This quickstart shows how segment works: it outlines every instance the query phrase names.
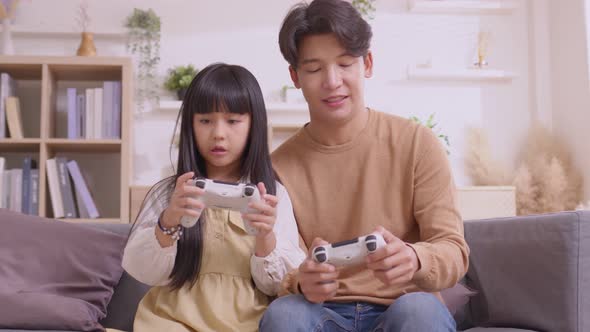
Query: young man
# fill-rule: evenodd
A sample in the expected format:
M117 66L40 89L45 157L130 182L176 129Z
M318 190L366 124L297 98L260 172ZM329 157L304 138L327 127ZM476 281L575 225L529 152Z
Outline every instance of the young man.
M296 87L301 88L309 107L311 121L274 152L272 160L277 174L290 193L301 237L309 250L318 245L346 240L376 232L382 233L387 245L367 257L366 262L357 266L338 269L327 263L319 264L309 258L282 282L291 294L275 300L269 307L260 323L260 331L455 331L455 322L441 300L438 291L453 286L466 272L468 261L468 248L464 239L462 221L456 206L453 180L445 151L431 130L405 119L366 108L364 98L364 80L372 75L373 57L370 51L371 28L348 2L340 0L316 0L308 4L300 4L293 8L284 20L279 37L281 52L289 64L290 74Z

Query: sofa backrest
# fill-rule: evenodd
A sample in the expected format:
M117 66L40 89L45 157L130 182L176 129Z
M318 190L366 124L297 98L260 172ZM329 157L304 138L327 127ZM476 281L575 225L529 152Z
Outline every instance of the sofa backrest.
M465 236L470 248L470 266L466 277L467 285L480 292L469 301L470 318L473 325L485 327L508 327L528 329L540 331L581 332L590 331L590 318L587 314L590 310L590 211L573 211L550 214L469 221L465 221Z

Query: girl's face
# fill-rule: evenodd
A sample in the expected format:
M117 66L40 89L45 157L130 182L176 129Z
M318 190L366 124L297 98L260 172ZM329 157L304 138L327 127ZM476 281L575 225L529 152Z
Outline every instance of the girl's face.
M230 113L223 110L219 112L213 112L205 114L195 114L193 118L193 129L197 147L200 153L203 157L206 163L208 177L220 180L233 181L239 180L241 173L240 169L242 157L248 140L251 123L251 114L247 113L243 114Z

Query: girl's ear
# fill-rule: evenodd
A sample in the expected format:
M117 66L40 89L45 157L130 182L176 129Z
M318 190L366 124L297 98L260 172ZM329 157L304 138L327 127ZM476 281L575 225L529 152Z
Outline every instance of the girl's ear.
M299 89L300 87L298 76L296 69L295 69L291 66L289 66L289 71L290 75L295 87Z

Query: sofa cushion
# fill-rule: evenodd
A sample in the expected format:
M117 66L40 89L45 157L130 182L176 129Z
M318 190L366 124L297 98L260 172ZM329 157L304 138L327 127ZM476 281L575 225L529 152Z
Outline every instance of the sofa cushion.
M0 208L0 302L2 306L0 313L0 328L90 331L103 331L102 326L97 322L106 316L107 306L112 296L114 287L122 275L121 259L127 236L110 231L8 211Z

